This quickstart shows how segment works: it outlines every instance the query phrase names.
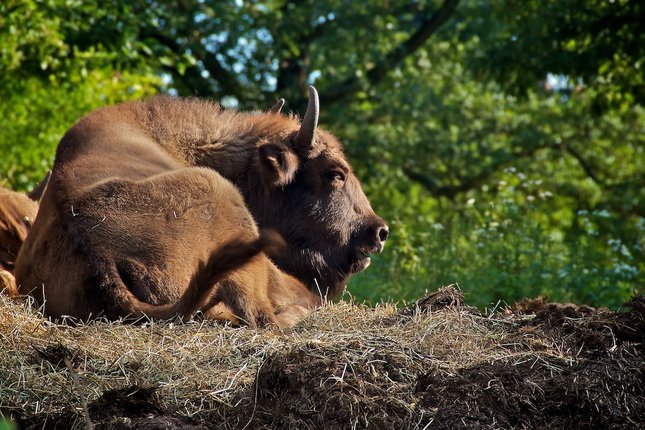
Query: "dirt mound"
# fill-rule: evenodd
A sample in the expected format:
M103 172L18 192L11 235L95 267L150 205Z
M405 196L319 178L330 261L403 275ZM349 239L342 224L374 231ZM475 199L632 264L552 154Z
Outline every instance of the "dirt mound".
M254 413L249 423L251 428L371 428L375 429L398 428L410 423L414 414L411 390L416 372L422 367L412 363L402 362L400 358L372 348L368 354L358 353L364 351L364 345L350 343L339 349L308 347L274 355L268 358L259 371L251 396Z
M536 316L520 326L537 328L546 336L561 344L567 349L578 350L579 353L602 355L612 351L625 342L631 342L640 345L642 354L645 341L645 297L637 296L625 304L626 312L612 312L608 310L570 304L546 303L542 300L524 301L517 308L513 315L533 314Z
M426 313L435 312L444 309L450 309L458 311L465 311L477 314L481 313L476 308L466 305L463 294L457 286L453 284L439 289L435 292L429 294L421 299L416 301L411 305L403 309L401 315L416 315L422 313Z
M199 430L209 428L203 424L198 425L192 420L169 411L161 405L160 399L155 388L142 388L134 386L116 390L106 391L97 399L88 405L88 414L91 420L93 428L97 430L151 430L174 429ZM50 414L38 414L18 421L18 426L25 428L64 429L75 427L89 426L82 411L66 410L60 413Z
M225 327L205 322L176 325L169 323L148 323L136 326L102 322L73 327L50 324L32 309L0 297L0 360L0 411L23 428L85 428L110 429L215 428L246 429L265 428L312 429L322 428L471 429L507 428L638 429L645 420L645 300L637 296L620 312L536 300L526 301L497 314L485 315L465 304L460 290L448 286L401 310L388 306L373 308L344 303L327 306L286 333Z
M442 429L511 428L621 429L638 428L645 416L645 395L642 357L634 357L632 351L616 350L613 358L599 361L585 360L572 364L556 357L545 359L536 356L526 360L511 359L479 364L471 367L460 369L455 373L443 370L434 370L419 377L415 392L421 396L420 405L436 412L432 418L432 428Z

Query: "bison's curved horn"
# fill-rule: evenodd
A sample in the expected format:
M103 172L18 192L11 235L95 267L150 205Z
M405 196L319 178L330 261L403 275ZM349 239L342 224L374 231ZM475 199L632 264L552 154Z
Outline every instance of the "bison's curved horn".
M315 137L315 133L319 116L319 98L316 90L313 86L309 86L309 99L307 109L300 129L294 139L295 146L304 149L311 149L313 145Z
M37 202L40 202L48 186L52 172L50 169L46 174L39 184L30 192L27 194L30 199Z
M276 101L276 103L270 108L269 112L274 114L278 114L282 111L281 110L285 103L285 99L283 98L281 98Z

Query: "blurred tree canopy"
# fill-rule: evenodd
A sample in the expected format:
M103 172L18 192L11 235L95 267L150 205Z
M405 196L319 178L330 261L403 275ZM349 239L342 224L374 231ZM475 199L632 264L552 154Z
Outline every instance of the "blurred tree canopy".
M277 97L286 97L288 110L303 112L308 84L315 84L321 96L321 123L341 138L375 208L392 226L392 240L365 273L355 276L349 291L362 300L408 300L442 284L458 282L474 303L484 306L541 294L554 298L615 307L645 284L645 112L643 2L623 0L600 2L580 0L431 0L301 1L181 0L173 2L106 0L7 0L0 5L0 171L11 186L23 190L33 185L52 164L56 142L70 125L84 113L96 107L161 92L218 99L226 108L267 109Z

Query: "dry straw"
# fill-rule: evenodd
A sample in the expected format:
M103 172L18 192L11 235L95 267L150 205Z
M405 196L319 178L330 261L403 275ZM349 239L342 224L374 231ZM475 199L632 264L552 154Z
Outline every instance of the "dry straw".
M449 286L402 310L388 304L372 308L347 302L327 305L287 332L228 327L208 322L144 322L138 325L98 322L74 326L53 324L25 303L0 296L0 411L23 428L240 428L516 428L555 427L580 428L591 425L609 428L634 428L645 421L642 299L638 298L630 313L617 313L581 307L528 302L516 309L487 316L465 305L460 290Z

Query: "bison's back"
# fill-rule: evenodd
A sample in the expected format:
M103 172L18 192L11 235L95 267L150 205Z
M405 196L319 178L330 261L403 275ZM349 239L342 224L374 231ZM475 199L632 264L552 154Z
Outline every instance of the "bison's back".
M196 165L196 153L202 145L215 145L238 131L234 125L239 122L232 118L240 114L220 111L219 105L198 99L185 99L166 96L156 96L149 99L100 108L89 113L72 126L61 140L57 149L55 165L62 165L73 159L97 153L108 158L122 160L130 156L143 160L158 159L160 149L169 158L183 165Z

